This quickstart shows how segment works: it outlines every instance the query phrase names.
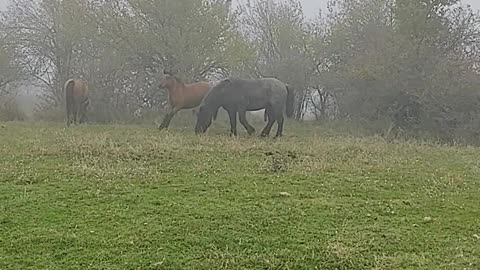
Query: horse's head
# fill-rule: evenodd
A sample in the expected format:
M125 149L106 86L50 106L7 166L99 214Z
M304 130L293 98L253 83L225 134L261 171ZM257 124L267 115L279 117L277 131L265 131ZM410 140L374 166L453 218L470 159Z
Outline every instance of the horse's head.
M197 120L195 128L195 133L197 134L201 133L205 133L206 131L210 126L212 122L213 115L213 111L209 108L203 104L199 107L199 109L197 113Z
M195 128L195 133L205 133L212 123L213 120L216 120L219 108L221 107L224 88L230 86L232 82L230 79L226 79L212 85L210 90L204 98L199 108L197 115L197 120Z
M165 71L164 72L162 79L161 78L159 87L161 88L165 88L169 89L174 87L177 81L177 79L172 73Z

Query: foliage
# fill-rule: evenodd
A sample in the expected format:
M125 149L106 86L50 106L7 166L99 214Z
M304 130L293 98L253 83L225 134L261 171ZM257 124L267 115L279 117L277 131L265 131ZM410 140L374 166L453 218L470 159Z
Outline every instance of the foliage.
M362 1L348 0L331 2L337 7L336 11L331 13L327 42L318 48L328 51L327 56L321 64L329 66L321 74L329 88L338 89L337 94L342 110L353 118L375 119L388 116L392 119L394 126L399 127L406 121L397 117L406 106L416 106L403 96L410 96L417 100L423 113L418 115L414 125L404 126L407 130L418 129L427 130L445 138L454 139L454 130L459 129L468 133L466 129L480 113L478 90L479 73L477 69L480 57L478 45L480 41L480 16L468 8L455 5L459 1L403 1L397 3L385 0L374 0Z
M175 70L182 78L193 80L205 77L213 73L226 72L227 68L242 60L242 43L239 34L235 31L223 4L212 1L120 1L61 1L45 0L41 1L17 0L4 15L10 38L17 48L25 48L17 51L16 57L24 68L26 74L42 83L46 89L45 101L47 106L61 106L63 102L63 94L62 87L65 80L73 76L88 79L93 95L92 102L97 121L117 120L134 115L134 111L140 107L159 107L165 99L165 93L159 93L157 86L163 68Z
M256 61L250 64L253 73L257 76L279 78L294 87L297 91L297 97L302 98L296 110L297 119L299 117L307 87L311 86L314 69L313 55L311 49L311 43L310 30L305 21L301 6L299 0L291 0L284 2L264 1L254 0L240 5L240 23L243 33L250 41L256 53Z

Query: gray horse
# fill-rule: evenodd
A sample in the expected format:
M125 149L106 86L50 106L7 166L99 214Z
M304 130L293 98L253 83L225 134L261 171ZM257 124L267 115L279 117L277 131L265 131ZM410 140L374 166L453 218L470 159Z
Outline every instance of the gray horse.
M261 133L262 138L268 136L275 121L277 121L278 129L275 137L282 136L283 131L284 119L283 114L285 110L287 117L291 118L293 115L294 93L286 84L274 78L263 78L261 79L226 79L220 82L208 92L202 101L197 116L197 122L195 128L195 133L204 133L208 129L216 115L219 108L222 107L227 111L230 119L231 129L231 134L235 136L237 135L236 121L238 112L240 121L250 135L255 134L255 129L246 121L246 112L265 109L268 116L268 123Z

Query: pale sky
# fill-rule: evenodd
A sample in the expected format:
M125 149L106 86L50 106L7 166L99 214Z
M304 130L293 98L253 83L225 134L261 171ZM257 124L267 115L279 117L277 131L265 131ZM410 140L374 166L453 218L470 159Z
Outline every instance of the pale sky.
M300 0L304 9L305 15L309 16L307 17L312 17L318 14L318 10L321 9L325 12L326 10L326 4L329 0ZM463 3L471 5L473 9L480 10L480 0L462 0Z
M321 8L326 11L326 4L328 0L300 0L303 6L305 13L308 17L312 17L318 14L318 10ZM480 0L462 0L463 3L471 5L474 9L479 10L480 10ZM6 5L9 0L0 0L0 9L4 9Z
M329 0L300 0L304 9L305 14L309 17L317 15L320 8L324 11L326 11L326 4ZM471 5L473 9L480 10L480 0L462 0L463 3Z

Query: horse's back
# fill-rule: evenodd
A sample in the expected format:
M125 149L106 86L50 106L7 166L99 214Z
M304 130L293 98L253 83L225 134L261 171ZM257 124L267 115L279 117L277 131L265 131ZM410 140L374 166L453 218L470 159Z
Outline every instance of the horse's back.
M201 102L205 95L207 94L211 87L209 83L204 81L193 83L184 85L184 90L186 91L182 91L179 95L181 95L176 97L178 102L183 101L180 103L183 103L182 108L186 109L193 108L197 107Z
M283 97L287 92L287 88L285 84L281 81L275 78L262 78L258 79L238 79L237 82L238 86L245 92L250 95L255 96L273 97L275 98L280 96Z
M218 91L213 95L217 95L223 99L225 103L237 104L241 104L250 110L259 110L269 106L278 106L275 104L284 104L287 95L287 91L284 83L274 78L247 79L237 78L231 78L223 81L219 86Z
M270 97L270 102L283 105L284 104L287 97L288 91L286 84L279 80L275 78L262 78L264 79L260 79L265 83L265 88L267 88L269 99Z
M286 88L285 83L275 78L274 78L266 77L268 78L250 79L232 79L236 84L242 88L249 89L247 88L256 87L254 88L276 89L280 88L281 89Z
M268 86L270 89L275 90L280 90L282 91L287 89L286 84L283 82L275 78L262 78L258 80L260 80L262 81L264 85Z

